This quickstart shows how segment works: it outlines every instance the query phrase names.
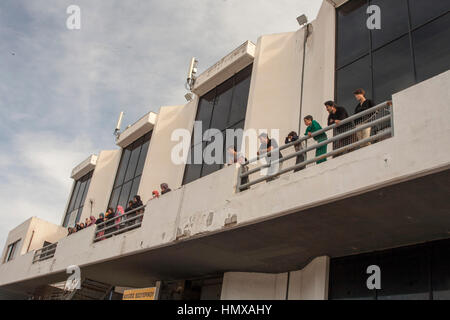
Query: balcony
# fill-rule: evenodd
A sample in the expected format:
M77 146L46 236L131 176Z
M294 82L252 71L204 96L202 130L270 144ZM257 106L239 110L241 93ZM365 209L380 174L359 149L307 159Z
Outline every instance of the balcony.
M238 167L230 166L180 188L147 203L144 214L133 220L139 221L139 227L126 229L129 217L120 222L125 226L116 233L98 235L101 230L91 227L58 241L56 250L51 258L33 263L34 253L26 254L0 266L0 285L13 290L25 291L44 284L61 282L66 279L66 268L71 265L80 265L84 277L119 286L144 287L153 285L156 280L182 279L232 271L277 273L299 269L315 257L325 255L336 257L433 240L448 238L450 231L448 221L450 185L450 155L447 147L450 143L450 126L446 116L450 111L448 100L450 71L393 95L393 110L386 105L376 106L381 111L368 126L380 126L381 130L366 139L347 143L325 155L329 160L317 165L317 157L307 156L309 163L298 163L298 168L306 164L306 169L294 173L295 164L280 171L279 178L271 181L251 179L248 185L238 183L243 176ZM327 145L351 136L356 132L352 130L328 140ZM313 153L319 145L310 143L303 151ZM292 161L299 153L292 152L285 161ZM330 127L323 130L330 131L336 128Z

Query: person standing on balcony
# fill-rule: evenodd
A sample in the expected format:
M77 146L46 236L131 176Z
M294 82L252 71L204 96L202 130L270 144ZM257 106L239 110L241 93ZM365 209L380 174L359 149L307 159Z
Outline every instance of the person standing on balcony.
M128 206L125 210L125 212L129 212L129 211L133 210L133 201L130 200L128 203Z
M312 134L317 131L322 130L322 128L318 122L314 120L312 116L310 115L309 115L304 118L304 122L307 127L305 134L305 136L307 136L312 137ZM327 152L327 145L326 145L316 148L315 158L319 157L326 154ZM313 137L313 139L319 143L327 140L327 136L325 132ZM325 156L316 162L318 164L325 162L327 160Z
M285 144L288 144L299 140L299 137L295 131L291 131L285 139ZM296 164L300 164L306 160L306 152L302 154L297 156L296 159ZM296 144L294 147L295 151L298 152L304 149L304 142L303 142ZM297 172L306 168L303 165L302 167L295 169L294 172Z
M342 134L346 132L352 128L352 124L348 123L340 126L340 122L349 117L349 116L345 108L338 106L332 101L328 101L324 103L327 110L329 114L328 121L328 126L335 125L336 123L337 127L333 129L333 135L336 136ZM344 146L348 145L352 143L352 136L340 139L333 143L333 149L336 150Z
M171 191L171 190L168 185L167 183L163 183L160 185L161 191L161 195L163 195Z
M106 227L103 225L99 226L101 227L97 227L97 231L98 231L96 235L96 239L104 240L103 239L104 231L100 231L98 230L102 230ZM98 218L95 223L97 225L101 224L105 221L103 213L100 213Z
M365 95L366 94L364 89L356 89L353 93L358 103L355 109L354 113L357 114L369 109L374 106L372 100L366 98ZM356 133L357 140L360 141L369 138L371 135L371 127L369 127L364 129L357 132ZM367 124L372 116L372 114L367 114L355 120L355 124L356 128L360 127L365 124ZM365 146L370 145L370 141L366 144L361 146L361 147Z
M160 196L159 192L156 190L155 189L152 193L152 198L150 200L158 199Z
M269 176L276 174L282 167L282 162L279 162L283 157L279 149L278 143L274 138L270 139L266 133L259 134L260 146L257 155L260 156L264 155L264 158L267 162L270 165L268 169L267 174ZM271 178L267 179L268 182L276 178Z
M236 164L240 164L242 169L241 168L241 173L244 173L248 171L248 167L245 165L248 160L247 159L241 152L237 152L237 150L235 146L229 146L227 149L228 158L228 163L229 165ZM242 178L241 179L241 185L247 184L249 182L249 178L250 177L246 176ZM244 188L246 189L241 189L241 191L247 190L249 188Z

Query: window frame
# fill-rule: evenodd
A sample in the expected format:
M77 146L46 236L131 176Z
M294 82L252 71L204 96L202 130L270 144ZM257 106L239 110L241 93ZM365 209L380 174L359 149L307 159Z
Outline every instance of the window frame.
M373 61L374 61L373 56L374 52L378 51L397 41L401 41L401 38L408 36L409 42L409 50L413 79L413 85L430 78L419 80L417 73L417 63L415 57L415 50L413 40L413 32L427 26L428 25L450 13L448 12L443 12L417 25L413 26L412 23L411 7L410 0L405 0L406 4L406 11L408 22L408 30L398 35L394 38L386 42L380 46L375 46L373 42L373 33L377 30L369 30L368 34L369 36L369 52L365 53L353 58L351 61L342 65L338 65L339 43L339 12L343 6L348 5L352 0L336 8L335 13L335 68L334 99L339 106L340 102L338 99L338 72L349 66L368 55L369 57L370 74L368 78L370 79L370 88L365 88L367 92L371 92L373 97L369 97L376 103L381 102L382 101L375 101L374 97L376 97L376 85L374 80ZM349 106L344 106L349 112L350 116L354 112L352 104ZM373 0L366 0L365 8L372 4ZM391 95L395 93L396 92L392 92ZM357 103L355 100L355 106Z
M74 182L73 188L63 222L63 227L67 228L69 224L71 215L74 214L75 210L77 211L75 220L74 224L76 225L79 222L84 205L93 175L95 169L93 169ZM80 188L83 183L85 183L83 191L81 195L80 194ZM79 196L80 196L79 203L77 207L75 208L76 203Z
M227 82L232 81L230 101L228 106L226 123L225 128L221 130L219 129L223 137L225 137L226 130L233 128L241 123L245 124L248 102L250 95L250 89L253 72L253 63L251 63L206 93L201 96L198 101L197 106L195 121L197 121L201 110L201 105L203 97L210 95L213 95L212 109L209 117L208 126L202 128L202 141L203 139L203 133L209 129L214 129L211 127L213 121L217 104L217 97L218 99L217 91L221 86L225 86ZM234 104L235 94L239 84L245 81L248 81L248 90L245 108L245 112L243 112L243 117L231 122L232 116L232 112L235 106ZM188 184L220 170L224 167L224 164L217 164L209 165L203 162L201 165L199 177L189 180L187 179L190 166L199 166L192 163L186 163L183 175L182 185ZM203 141L200 143L194 144L194 135L192 134L189 149L188 160L191 156L191 152L197 145L202 144L202 155L206 146L214 140L207 141ZM220 168L209 171L205 171L212 166L217 166ZM223 160L226 158L225 142L224 140ZM193 133L194 128L192 128L191 133Z
M143 170L148 154L153 133L153 130L150 131L144 134L126 146L122 148L121 157L119 164L116 170L116 174L113 186L111 190L107 208L105 208L105 212L110 206L115 210L118 205L121 198L123 189L127 184L131 183L130 187L128 191L128 196L125 204L124 209L127 207L128 201L135 195L131 195L131 191L133 191L135 181L139 180L136 192L139 188L143 174ZM129 166L132 159L132 152L139 148L139 155L137 156L134 171L131 178L127 179ZM121 170L124 163L124 159L126 150L130 150L130 154L126 158L127 163L123 173L122 182L118 184L117 180L121 174L120 170ZM115 204L112 203L113 197L117 189L119 191L115 200ZM146 153L147 154L143 155L142 151L144 144L148 144L146 148ZM142 170L139 169L140 173L138 174L138 169L142 160ZM128 149L128 148L132 147L132 150ZM137 144L136 147L132 145ZM140 157L144 157L143 159Z
M20 242L23 239L18 239L20 240L14 241L15 242L9 244L7 247L3 261L3 263L7 263L13 260L14 260L17 250L17 246Z

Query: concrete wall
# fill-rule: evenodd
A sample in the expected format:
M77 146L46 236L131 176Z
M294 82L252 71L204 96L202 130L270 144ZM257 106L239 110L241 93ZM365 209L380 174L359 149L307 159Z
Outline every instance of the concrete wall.
M224 274L222 287L221 300L286 300L287 280L287 273L277 274L247 273L237 272L229 272Z
M9 232L4 249L3 250L1 263L3 262L9 245L19 240L21 240L16 249L15 258L19 258L20 256L38 249L42 248L45 241L53 243L58 241L67 235L67 230L61 226L53 224L35 217L32 217L14 229Z
M334 7L328 2L324 1L315 20L311 22L310 28L310 34L307 40L306 49L304 84L302 111L302 119L307 115L312 115L322 126L326 126L328 115L324 106L324 102L328 100L334 100L335 78L335 43L336 15ZM300 124L302 134L304 134L306 127L302 121ZM298 32L304 33L303 29Z
M257 44L254 63L245 123L245 130L253 129L258 130L263 129L267 130L276 129L280 129L280 138L283 137L283 142L286 135L293 130L297 131L298 127L300 103L300 90L302 61L303 39L304 32L299 31L270 35L266 35L259 38ZM251 157L255 155L248 155Z
M172 190L181 186L184 173L185 165L177 165L172 162L171 157L171 152L173 147L179 143L175 141L171 141L172 132L177 129L184 129L191 131L194 123L197 109L198 99L196 98L187 104L182 106L166 106L160 108L156 124L153 131L148 153L144 167L138 192L145 203L152 195L152 191L156 190L160 191L160 184L164 182L169 184Z
M92 215L98 217L99 213L105 212L107 208L120 160L122 150L115 150L103 151L99 154L96 165L85 201L81 217L79 222L84 222L86 218L90 217Z
M288 300L328 300L329 276L329 270L330 258L325 256L316 258L302 270L291 272L290 276L288 296Z
M287 300L326 300L328 297L328 287L329 257L317 257L307 266L302 270L291 272L288 278L288 273L276 274L229 272L224 274L221 298L223 300Z

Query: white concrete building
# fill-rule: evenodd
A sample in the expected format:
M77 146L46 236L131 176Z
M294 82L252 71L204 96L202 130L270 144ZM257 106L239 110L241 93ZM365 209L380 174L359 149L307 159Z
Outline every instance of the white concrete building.
M195 98L185 105L162 106L157 114L150 112L120 134L116 150L106 150L91 156L72 171L73 187L59 226L32 218L11 231L4 249L0 266L0 291L3 297L48 298L56 289L50 285L67 280L67 267L75 265L81 268L82 290L92 290L92 281L103 284L96 298L111 297L111 292L122 293L124 288L159 287L159 299L430 299L450 299L450 123L446 117L450 112L450 25L449 2L445 0L424 1L414 0L397 1L324 1L316 19L296 31L261 36L256 43L246 42L198 76L193 91ZM307 128L302 120L309 114L324 128L329 140L325 142L307 138L305 163L295 168L294 146L283 149L283 168L276 179L267 180L256 163L248 163L248 182L238 176L243 173L240 165L202 164L174 164L171 159L172 149L179 143L170 139L175 129L193 130L195 120L202 121L204 129L217 128L222 134L227 129L278 129L281 147L288 132L297 131L302 138ZM146 205L141 219L139 211L123 216L130 221L88 227L67 237L67 228L118 205L125 207L134 196L139 194ZM344 121L339 128L327 127L328 114L323 102L333 99L352 116L357 103L352 92L363 87L376 107L357 117ZM367 29L368 4L378 4L383 16L381 29ZM372 265L380 266L383 289L369 290L367 268ZM315 153L317 143L328 145L326 162L318 163ZM160 190L160 183L167 183L173 191L151 201L152 190ZM372 129L367 141L357 140L355 132L361 124ZM249 148L241 150L252 161ZM333 142L333 134L342 136ZM338 155L338 147L347 152ZM199 143L204 149L210 143ZM392 106L384 103L392 99Z

